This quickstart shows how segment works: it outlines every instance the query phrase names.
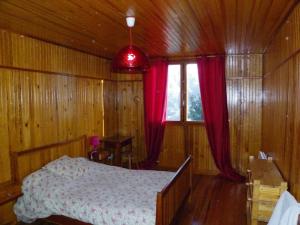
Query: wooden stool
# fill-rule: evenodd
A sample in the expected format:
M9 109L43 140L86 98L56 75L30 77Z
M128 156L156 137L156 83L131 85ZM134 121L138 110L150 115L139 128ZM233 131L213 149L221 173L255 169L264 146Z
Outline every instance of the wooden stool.
M137 170L138 168L139 170L139 164L138 166L137 160L133 153L130 151L126 151L122 152L122 159L128 160L128 168L131 169L132 169L132 164L135 159L135 161Z

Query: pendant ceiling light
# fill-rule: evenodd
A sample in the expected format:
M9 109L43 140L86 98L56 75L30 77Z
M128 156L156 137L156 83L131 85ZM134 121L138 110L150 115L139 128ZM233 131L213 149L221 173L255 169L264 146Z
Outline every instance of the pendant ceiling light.
M134 27L135 21L135 17L126 17L127 26L129 27L129 38L130 40L129 45L121 49L114 58L112 63L112 67L114 72L125 73L137 73L146 71L149 66L149 62L147 57L142 50L141 50L137 47L133 45L132 44L132 27Z

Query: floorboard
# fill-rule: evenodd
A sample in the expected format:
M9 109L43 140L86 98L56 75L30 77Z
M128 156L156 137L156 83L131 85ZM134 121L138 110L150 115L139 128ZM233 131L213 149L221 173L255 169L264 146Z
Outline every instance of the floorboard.
M195 176L193 179L193 191L191 204L185 207L178 216L176 225L247 225L246 208L246 188L244 184L232 182L217 176Z

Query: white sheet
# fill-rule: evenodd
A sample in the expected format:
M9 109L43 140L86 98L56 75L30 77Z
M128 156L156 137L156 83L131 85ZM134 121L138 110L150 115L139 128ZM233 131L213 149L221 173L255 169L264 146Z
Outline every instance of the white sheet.
M175 174L170 172L135 170L129 170L91 162L82 158L79 160L81 164L86 166L86 172L77 177L65 177L44 168L30 175L24 180L22 188L24 194L16 203L14 209L18 219L24 222L32 222L36 219L50 216L51 215L63 215L96 225L154 225L156 214L156 195L171 179Z
M287 191L283 192L275 206L274 210L270 219L268 225L297 225L298 220L298 216L300 212L300 206L297 202L295 198Z

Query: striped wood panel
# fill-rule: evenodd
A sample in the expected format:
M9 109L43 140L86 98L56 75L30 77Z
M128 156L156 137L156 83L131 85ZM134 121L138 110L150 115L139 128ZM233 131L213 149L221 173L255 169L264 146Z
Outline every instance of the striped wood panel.
M87 54L66 48L20 35L3 30L0 30L0 65L8 67L42 71L47 72L60 73L73 76L79 76L97 78L106 79L110 79L110 61L102 58Z
M263 139L262 143L263 149L274 155L275 161L284 177L288 182L292 192L300 201L300 175L299 170L300 148L300 141L299 137L300 133L299 125L300 120L299 116L300 112L300 56L299 52L300 48L300 6L299 3L282 26L269 47L264 57L264 67L265 71L263 82L264 82L263 117L262 125L263 129L262 135Z
M0 119L0 132L1 136L0 149L0 171L0 182L10 181L9 149L16 151L36 146L43 145L76 137L85 134L98 134L102 136L106 132L116 132L116 125L111 121L105 128L104 123L106 113L110 119L115 112L114 105L103 97L114 95L115 91L113 82L109 80L110 76L110 68L108 60L53 45L11 33L2 31L0 35Z
M23 149L42 145L77 137L84 134L90 135L97 134L103 137L104 133L104 103L103 99L104 85L105 81L72 77L60 76L54 76L46 74L20 71L4 69L0 69L1 95L4 95L1 112L3 116L1 120L1 134L3 131L4 142L0 143L5 146L1 147L1 152L3 163L0 164L5 172L1 174L1 181L6 181L10 179L8 156L8 150L20 151Z

